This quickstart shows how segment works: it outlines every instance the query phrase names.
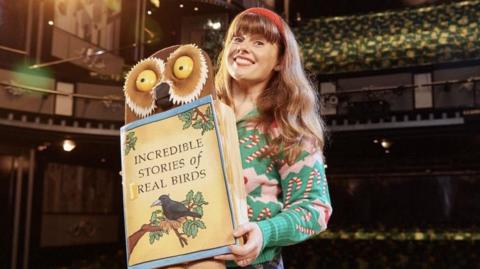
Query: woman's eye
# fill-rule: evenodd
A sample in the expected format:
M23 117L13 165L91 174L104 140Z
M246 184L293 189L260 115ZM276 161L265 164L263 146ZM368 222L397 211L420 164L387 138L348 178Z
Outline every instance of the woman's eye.
M243 41L243 38L239 37L233 37L232 40L232 42L237 43L239 43Z
M262 41L256 41L253 43L257 46L263 46L265 43Z

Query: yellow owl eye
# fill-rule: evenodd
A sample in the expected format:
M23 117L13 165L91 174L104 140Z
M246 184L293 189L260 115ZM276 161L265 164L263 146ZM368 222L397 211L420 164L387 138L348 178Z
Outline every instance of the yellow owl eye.
M136 80L136 86L137 90L144 92L147 92L152 90L152 89L155 85L157 81L157 76L155 72L151 70L143 70L138 76Z
M188 78L191 74L193 70L193 59L187 56L181 56L175 61L174 68L174 74L176 78L180 79L184 79Z

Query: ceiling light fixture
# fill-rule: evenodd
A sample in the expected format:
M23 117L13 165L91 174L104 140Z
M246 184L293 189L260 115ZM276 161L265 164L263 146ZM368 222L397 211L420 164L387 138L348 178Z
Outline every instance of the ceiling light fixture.
M69 152L73 150L74 148L75 150L76 144L73 140L65 139L63 142L63 150Z

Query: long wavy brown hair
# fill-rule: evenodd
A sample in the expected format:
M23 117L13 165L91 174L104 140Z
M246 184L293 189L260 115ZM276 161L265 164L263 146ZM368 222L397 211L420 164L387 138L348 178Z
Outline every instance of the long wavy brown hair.
M218 59L218 70L215 80L216 88L222 101L233 107L232 91L231 84L232 79L227 70L227 60L229 48L233 37L244 34L259 34L265 37L268 42L278 45L279 49L280 70L273 75L267 87L258 97L256 104L260 116L253 120L264 130L268 130L274 123L278 128L278 135L270 134L270 145L282 145L278 147L271 147L272 153L277 153L281 149L285 154L287 162L293 163L307 143L313 145L317 151L323 152L324 140L324 124L319 114L320 104L318 100L316 88L306 75L300 57L298 45L292 32L287 24L282 20L285 29L282 36L277 27L268 19L263 16L252 13L241 13L231 23L225 39L224 48Z

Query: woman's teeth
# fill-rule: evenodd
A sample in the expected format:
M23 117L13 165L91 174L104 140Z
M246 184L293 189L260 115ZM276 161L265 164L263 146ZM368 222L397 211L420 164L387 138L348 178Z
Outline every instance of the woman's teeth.
M237 62L239 64L245 65L249 64L253 64L253 62L247 59L241 57L237 57L235 60L235 62Z

